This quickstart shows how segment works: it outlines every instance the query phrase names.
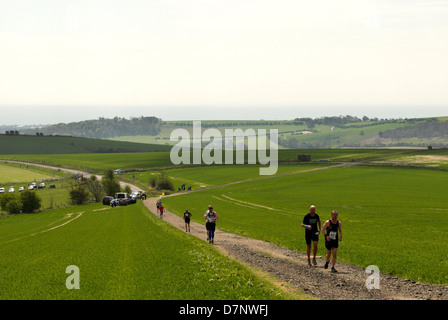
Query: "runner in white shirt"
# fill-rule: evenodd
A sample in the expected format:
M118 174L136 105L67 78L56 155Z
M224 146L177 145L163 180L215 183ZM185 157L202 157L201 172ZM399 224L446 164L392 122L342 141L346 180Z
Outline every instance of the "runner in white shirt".
M207 237L207 241L212 244L214 243L214 235L216 226L216 222L219 218L217 213L212 209L214 208L210 205L209 204L207 212L203 215L206 221Z

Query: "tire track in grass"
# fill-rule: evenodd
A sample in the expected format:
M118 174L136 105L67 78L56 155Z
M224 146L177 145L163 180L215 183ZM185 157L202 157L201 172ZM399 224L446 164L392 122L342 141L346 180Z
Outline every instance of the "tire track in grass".
M6 238L14 237L18 236L22 234L31 232L44 228L51 226L61 221L63 221L70 217L73 214L67 214L66 216L53 222L52 222L45 226L41 226L34 228L30 230L23 231L1 237L0 236L0 240L2 240Z
M33 233L22 237L17 238L4 242L0 243L1 244L6 244L21 240L27 238L31 237L48 232L49 232L64 226L72 222L82 216L84 212L79 212L75 217L61 224L45 230L38 232ZM72 213L73 214L68 214L69 218L74 214Z
M291 214L285 213L285 211L280 210L260 205L235 199L234 199L225 195L220 195L224 198L221 198L217 196L212 196L212 198L214 198L220 201L221 201L233 204L237 206L244 207L252 209L263 209L267 210L274 211L280 215L291 216Z

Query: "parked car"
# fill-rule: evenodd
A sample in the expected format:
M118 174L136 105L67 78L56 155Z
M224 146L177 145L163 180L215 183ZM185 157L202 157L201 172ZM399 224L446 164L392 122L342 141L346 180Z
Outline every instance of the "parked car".
M123 192L120 192L115 194L115 199L126 199L128 198L128 194Z
M30 185L30 186L37 187L37 183L36 182L32 182Z
M12 187L10 187L8 191L10 193L14 193L15 191L16 190Z
M141 195L141 191L137 192L134 192L129 195L129 199L130 198L134 200L140 199Z
M133 192L128 196L131 198L136 200L138 199L145 200L147 196L146 195L146 194L141 191L136 191L138 192Z
M19 187L18 191L21 192L25 190L25 188L23 187Z
M105 196L102 201L103 205L110 205L112 200L113 200L115 199L111 196Z
M5 188L0 188L0 193L5 193Z
M38 189L44 189L46 187L45 183L41 183L38 187Z
M120 207L121 206L127 206L129 203L129 199L127 198L120 198L122 199L118 199Z
M28 188L28 190L34 190L35 188L35 186L33 185L29 185Z

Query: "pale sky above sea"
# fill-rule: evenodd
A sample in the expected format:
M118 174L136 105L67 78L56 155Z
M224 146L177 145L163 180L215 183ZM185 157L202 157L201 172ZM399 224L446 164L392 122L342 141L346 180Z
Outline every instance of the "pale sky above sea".
M388 0L318 0L314 1L282 0L26 0L17 1L0 0L0 124L48 124L118 116L123 117L154 116L167 120L248 119L293 119L299 117L313 117L347 115L387 118L416 118L448 115L447 75L448 67L448 1Z

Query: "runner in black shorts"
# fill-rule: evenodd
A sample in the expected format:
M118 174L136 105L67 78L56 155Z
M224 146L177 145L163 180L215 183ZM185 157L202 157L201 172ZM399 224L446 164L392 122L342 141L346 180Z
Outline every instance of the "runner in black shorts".
M302 222L302 225L305 229L305 238L307 246L308 265L311 266L310 253L311 255L311 245L313 241L313 264L317 266L316 257L318 245L318 236L320 232L321 226L321 222L319 216L315 212L317 208L313 205L309 208L310 212L306 214Z
M327 269L330 261L331 254L333 254L332 267L331 272L335 273L336 271L335 267L337 256L339 241L342 241L342 229L341 227L342 223L338 219L338 212L335 210L331 212L331 219L326 221L322 229L323 234L327 230L325 237L325 246L327 250L326 262L324 268Z
M204 217L206 221L207 237L207 241L212 244L214 243L214 237L217 219L219 218L218 215L213 209L211 205L208 206L208 210L205 214Z
M192 215L187 209L184 214L184 218L185 224L186 232L190 232L190 218Z

